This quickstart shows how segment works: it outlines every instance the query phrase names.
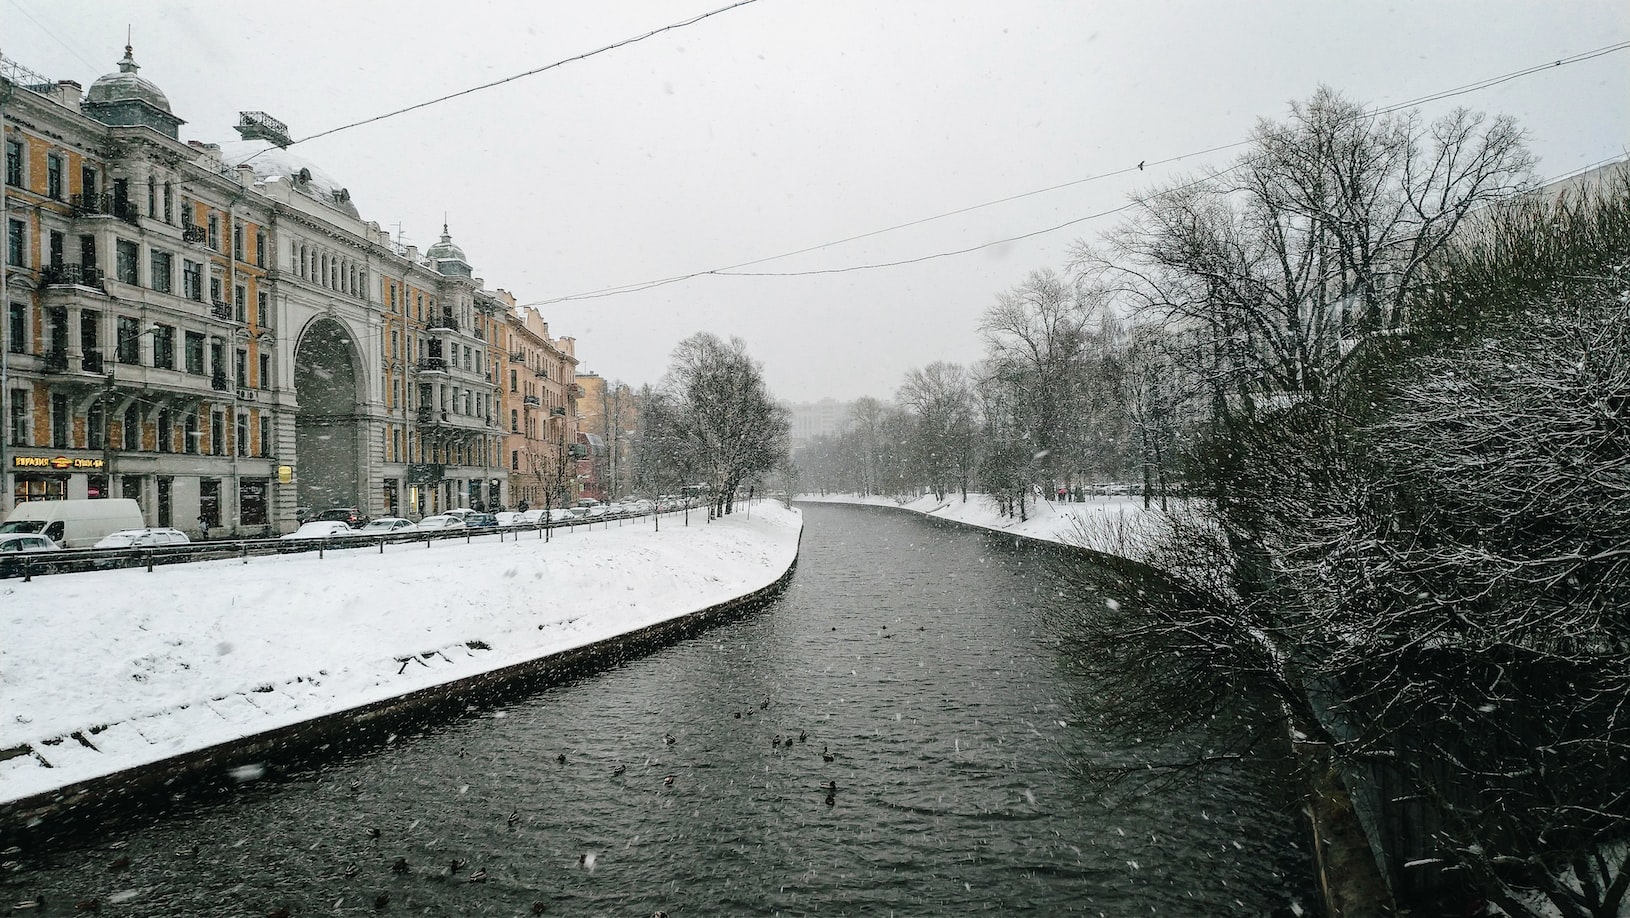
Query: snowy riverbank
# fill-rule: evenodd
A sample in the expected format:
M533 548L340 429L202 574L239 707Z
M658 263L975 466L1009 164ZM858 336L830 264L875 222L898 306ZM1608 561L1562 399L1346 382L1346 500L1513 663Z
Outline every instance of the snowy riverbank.
M1002 516L995 501L987 495L970 493L965 502L960 494L952 493L941 500L929 494L903 503L894 498L875 495L861 497L853 494L799 495L797 501L855 504L893 507L959 523L1008 533L1033 539L1082 546L1139 561L1138 538L1159 511L1145 511L1141 498L1097 497L1081 502L1055 502L1041 501L1026 505L1027 520Z
M591 644L718 605L774 584L795 562L802 517L778 504L762 501L710 525L695 511L687 528L679 515L665 516L659 533L647 521L557 534L547 544L530 533L518 540L402 544L308 554L53 576L0 582L0 586L0 803Z

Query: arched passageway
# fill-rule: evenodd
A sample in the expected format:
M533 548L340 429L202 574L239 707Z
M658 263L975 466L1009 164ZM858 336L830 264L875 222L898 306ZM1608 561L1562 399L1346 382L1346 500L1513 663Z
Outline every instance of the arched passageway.
M340 322L324 316L311 321L301 335L295 353L295 385L299 408L296 418L297 481L300 505L316 512L335 506L367 506L362 486L361 463L364 432L361 411L359 352L351 335Z

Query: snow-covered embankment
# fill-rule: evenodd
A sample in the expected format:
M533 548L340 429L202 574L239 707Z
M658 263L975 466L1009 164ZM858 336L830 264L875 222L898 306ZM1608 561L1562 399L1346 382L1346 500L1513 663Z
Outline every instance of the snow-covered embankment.
M299 555L54 576L0 583L0 805L429 689L578 650L714 608L778 585L796 562L801 516L765 500L711 524L693 510L688 528L679 515L665 516L659 533L646 520L557 534L547 544L531 532L518 539L401 544Z

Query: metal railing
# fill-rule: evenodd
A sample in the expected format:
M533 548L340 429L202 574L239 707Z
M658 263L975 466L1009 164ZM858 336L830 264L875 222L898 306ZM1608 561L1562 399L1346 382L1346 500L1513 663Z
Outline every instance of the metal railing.
M97 266L69 263L48 265L42 269L42 284L46 286L78 286L99 289L103 288L103 273Z
M447 368L447 364L445 359L441 357L427 357L417 361L415 365L418 370L422 372L445 372Z
M364 533L358 530L346 535L307 539L263 538L201 541L175 545L120 549L69 549L47 552L7 553L0 561L0 579L21 578L25 583L38 576L141 567L150 572L156 567L203 561L316 552L320 559L329 551L373 548L382 554L388 546L405 546L461 539L471 545L476 538L497 538L500 542L533 534L541 540L556 530L570 533L581 528L646 519L657 514L656 509L640 512L609 513L519 525L424 531L401 531L379 534ZM684 507L661 511L665 516L684 512Z

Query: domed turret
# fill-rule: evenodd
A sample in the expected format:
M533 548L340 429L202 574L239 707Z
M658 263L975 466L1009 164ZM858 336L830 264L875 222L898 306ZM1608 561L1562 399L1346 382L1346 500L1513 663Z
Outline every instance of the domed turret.
M426 257L434 260L440 274L470 277L473 272L462 249L452 242L447 226L444 222L443 231L440 241L426 249Z
M139 65L134 61L132 47L127 44L124 57L118 62L119 72L107 74L94 81L89 88L82 106L83 113L105 124L121 126L147 126L172 138L178 138L178 127L185 122L172 114L168 98L154 83L138 75Z

